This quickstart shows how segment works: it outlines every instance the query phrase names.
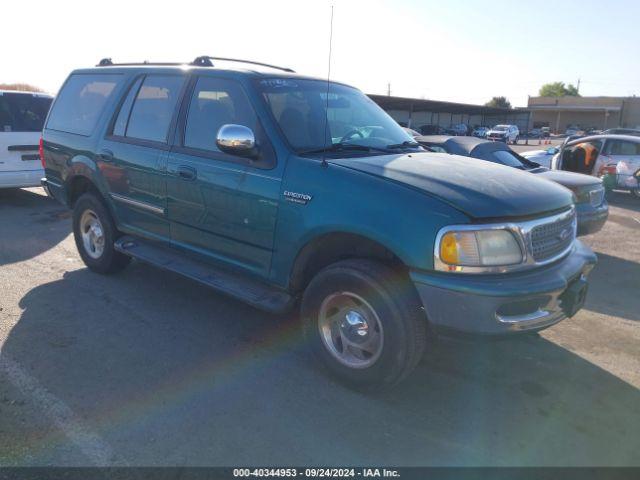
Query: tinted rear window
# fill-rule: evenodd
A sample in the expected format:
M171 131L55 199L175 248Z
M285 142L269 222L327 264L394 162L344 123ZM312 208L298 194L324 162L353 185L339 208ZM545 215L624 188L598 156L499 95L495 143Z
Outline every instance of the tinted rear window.
M38 96L30 94L14 93L5 93L0 93L0 132L37 132L42 130L46 116L52 101L52 98Z
M107 102L113 95L118 85L122 80L122 74L75 74L68 79L58 96L54 104L46 128L82 135L90 135L94 129Z

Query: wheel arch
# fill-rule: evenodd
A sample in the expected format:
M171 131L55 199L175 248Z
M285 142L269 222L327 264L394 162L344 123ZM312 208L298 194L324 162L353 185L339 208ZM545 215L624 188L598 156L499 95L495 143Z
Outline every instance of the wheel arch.
M82 173L78 173L68 177L65 183L65 188L67 199L67 203L70 208L74 207L76 202L81 195L88 192L94 192L100 199L102 196L99 189L92 178Z
M379 242L363 235L349 232L335 231L320 234L306 242L299 250L293 263L289 277L289 290L295 293L301 292L315 275L324 267L341 260L356 258L373 259L397 269L407 270L405 263L391 249Z

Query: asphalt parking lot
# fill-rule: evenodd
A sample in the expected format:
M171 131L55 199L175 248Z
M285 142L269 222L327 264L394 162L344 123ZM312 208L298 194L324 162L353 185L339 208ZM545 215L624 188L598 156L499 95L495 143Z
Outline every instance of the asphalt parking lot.
M520 153L533 150L543 150L547 149L551 147L559 147L563 142L565 138L553 138L549 139L519 139L516 145L510 145L510 147L517 152Z
M585 310L540 334L507 341L474 343L445 341L433 346L412 376L395 390L376 395L357 393L337 384L317 369L302 349L295 315L280 318L265 314L175 275L136 262L119 275L107 277L89 272L80 261L71 233L70 213L44 195L41 188L0 192L0 465L419 465L640 465L640 203L623 193L612 194L610 218L603 231L584 239L599 255Z

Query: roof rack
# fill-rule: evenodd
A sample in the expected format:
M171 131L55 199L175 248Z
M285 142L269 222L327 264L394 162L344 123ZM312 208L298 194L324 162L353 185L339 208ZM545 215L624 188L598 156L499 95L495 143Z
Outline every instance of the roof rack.
M109 66L140 66L144 65L167 66L177 66L184 65L184 63L178 62L152 62L146 61L142 62L122 63L114 63L111 58L102 58L96 66L100 67Z
M214 66L211 60L215 60L233 62L243 63L271 68L292 73L296 73L292 69L264 63L246 60L231 58L220 57L206 56L198 56L190 65L199 66Z
M261 66L292 73L296 73L292 69L264 63L246 60L222 57L204 56L199 56L194 61L189 64L193 66L204 67L214 67L212 60L235 62ZM111 58L102 58L96 66L100 67L111 66L142 66L146 65L153 66L176 66L185 65L185 63L173 62L150 62L146 61L142 62L124 63L114 63Z

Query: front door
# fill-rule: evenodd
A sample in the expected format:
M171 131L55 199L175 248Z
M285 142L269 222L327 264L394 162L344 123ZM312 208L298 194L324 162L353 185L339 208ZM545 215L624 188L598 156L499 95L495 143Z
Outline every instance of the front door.
M194 252L213 262L233 265L260 276L267 276L270 266L281 179L274 172L275 157L254 110L242 86L233 80L209 76L193 78L189 99L185 101L179 125L177 144L169 154L167 170L168 219L170 223L171 239L175 246ZM221 152L216 145L217 132L224 124L237 124L247 126L254 131L260 151L260 157L254 161Z
M167 197L166 188L166 164L169 148L168 139L172 123L177 116L176 110L185 80L185 75L165 75L142 75L132 84L106 137L99 146L97 163L107 183L110 196L123 230L153 239L169 240L169 223L166 216Z

